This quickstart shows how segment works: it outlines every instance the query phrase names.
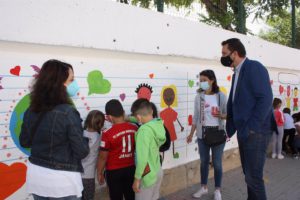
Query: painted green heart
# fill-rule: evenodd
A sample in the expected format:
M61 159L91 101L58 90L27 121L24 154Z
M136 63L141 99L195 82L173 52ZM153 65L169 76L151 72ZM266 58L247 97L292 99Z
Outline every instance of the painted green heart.
M188 83L189 87L193 88L192 87L194 86L194 81L193 80L189 80Z
M88 95L95 94L105 94L110 92L111 88L111 83L107 80L103 78L103 75L101 71L95 70L90 72L89 72L87 80L89 88L89 90Z

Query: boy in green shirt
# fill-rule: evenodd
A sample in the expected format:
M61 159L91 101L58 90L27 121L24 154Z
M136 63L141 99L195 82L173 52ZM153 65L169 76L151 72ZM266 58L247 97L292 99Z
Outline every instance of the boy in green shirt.
M159 197L159 192L163 174L161 167L160 160L159 147L166 141L165 131L162 119L153 119L152 112L153 114L152 106L149 101L144 101L136 108L133 114L139 122L143 124L135 135L136 147L136 164L135 179L133 185L133 189L135 192L135 200L157 200Z

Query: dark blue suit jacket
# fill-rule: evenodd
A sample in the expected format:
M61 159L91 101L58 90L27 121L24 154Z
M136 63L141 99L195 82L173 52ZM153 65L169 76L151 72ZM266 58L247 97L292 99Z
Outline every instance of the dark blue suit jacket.
M244 62L240 71L236 88L235 93L234 101L232 103L233 87L233 81L231 88L227 106L227 113L226 130L230 138L237 130L237 137L241 139L246 139L248 136L250 131L257 133L270 133L273 128L274 119L272 105L273 96L270 81L269 75L267 69L260 63L256 61L250 60L246 58ZM232 81L235 77L234 73Z

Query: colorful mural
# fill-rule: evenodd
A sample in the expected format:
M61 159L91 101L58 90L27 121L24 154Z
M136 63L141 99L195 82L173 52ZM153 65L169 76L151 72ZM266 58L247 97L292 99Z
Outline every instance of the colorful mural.
M5 199L15 192L24 185L26 178L26 172L27 166L23 163L17 162L10 165L4 164L5 163L0 163L0 199L3 200Z
M162 118L171 135L172 147L170 151L165 152L165 156L164 167L172 167L186 162L187 157L192 157L198 159L197 144L191 144L187 145L185 139L192 123L193 113L194 98L196 94L197 86L194 72L190 75L177 70L178 68L172 70L162 71L159 67L148 72L140 68L133 68L126 73L122 73L109 67L102 67L96 68L90 67L87 63L83 66L79 63L73 65L75 77L80 87L80 91L72 100L74 104L79 111L84 120L90 109L97 109L103 111L106 102L111 99L120 99L127 113L136 98L145 98L153 102L161 107L160 117ZM0 66L0 148L0 178L1 194L0 199L27 199L30 195L25 193L24 185L26 174L26 163L31 150L20 147L19 137L23 120L23 116L30 103L30 99L29 95L32 82L39 72L42 63L36 64L27 63L23 65L21 61L19 65L10 64L10 67L4 66ZM229 82L226 87L221 88L222 92L228 89ZM130 71L135 71L134 78L131 74ZM195 68L197 74L199 70ZM226 77L223 80L227 82Z
M177 89L175 85L168 85L170 86L165 86L162 88L161 97L161 107L165 109L160 112L160 117L163 119L164 123L170 134L170 138L172 143L172 147L173 157L175 158L179 158L179 153L175 152L175 148L174 141L177 140L177 136L175 128L174 122L177 121L180 127L181 132L185 131L184 130L184 127L183 127L178 119L178 114L173 108L178 106L178 104Z
M150 101L151 97L151 95L153 92L152 88L149 84L143 83L141 84L136 88L135 93L137 93L137 99L144 98ZM150 78L153 78L153 75L150 74L150 76L149 74Z
M103 76L102 72L98 70L94 70L94 71L89 72L87 79L88 84L89 86L89 90L88 95L95 94L105 94L110 92L111 88L111 83L107 80L103 78Z

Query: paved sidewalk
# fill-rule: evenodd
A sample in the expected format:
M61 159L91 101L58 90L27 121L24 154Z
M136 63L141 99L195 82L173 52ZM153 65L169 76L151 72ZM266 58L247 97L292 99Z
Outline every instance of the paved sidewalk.
M268 158L266 162L264 174L268 198L270 200L300 200L300 160L295 160L289 157L282 160L272 159ZM244 176L241 168L239 168L226 172L223 176L223 183L222 194L223 200L247 200L247 195L246 186L244 180ZM166 200L196 200L192 196L193 193L199 189L200 185L198 184L172 194L165 197ZM214 184L213 179L209 179L209 194L204 196L200 200L213 200Z

